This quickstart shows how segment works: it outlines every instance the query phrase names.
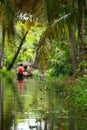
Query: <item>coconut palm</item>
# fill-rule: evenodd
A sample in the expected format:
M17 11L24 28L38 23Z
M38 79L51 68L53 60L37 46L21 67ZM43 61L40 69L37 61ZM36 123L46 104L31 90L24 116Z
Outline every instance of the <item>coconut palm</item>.
M14 12L13 14L13 8L11 6L10 2L7 0L3 0L5 1L1 1L0 6L1 10L1 14L0 15L1 15L2 27L2 42L1 47L0 62L0 68L2 68L4 60L4 53L5 39L5 33L7 30L8 34L13 34L14 32L13 24L14 20L13 21L14 14L13 16Z
M46 11L45 10L46 14L46 16L45 14L47 21L48 19L48 24L52 23L46 30L42 35L39 42L37 50L37 55L38 53L38 49L42 46L43 46L46 37L47 38L49 35L49 31L52 31L53 28L55 28L55 24L54 24L56 21L56 28L59 23L60 20L63 23L63 27L65 23L66 25L67 23L68 28L70 41L71 45L71 51L73 67L74 73L79 65L77 65L83 61L84 54L83 47L84 49L83 37L84 39L83 35L84 23L84 11L85 3L84 5L85 1L87 3L85 0L83 2L79 1L74 1L68 0L70 1L65 0L61 1L57 0L55 0L55 3L54 0L48 1L50 0L44 0L44 4ZM65 14L67 13L70 13L71 14L69 18L68 16L68 20L66 16L65 19L67 20L63 21L65 20L60 18L59 19L59 20L54 20L59 18L58 17L60 17ZM76 38L75 34L77 29L78 33L78 41L77 45L78 45L76 49ZM54 21L53 24L52 21L53 21ZM79 59L79 61L76 60ZM56 7L55 5L56 2ZM55 11L56 10L58 11ZM62 27L61 28L62 30Z
M84 26L84 1L80 1L78 0L78 18L77 16L78 20L77 18L78 32L78 51L79 63L83 62L84 58L84 32L83 34ZM83 66L81 64L80 68L82 72L83 70Z
M38 15L40 15L42 10L41 2L42 1L38 0L34 2L33 0L23 0L25 1L18 0L14 1L16 0L4 0L0 2L1 11L0 9L1 14L0 15L1 15L2 27L2 45L1 49L0 64L0 68L2 68L4 61L4 51L5 41L5 37L6 33L4 32L7 32L9 40L10 39L12 35L14 39L14 26L16 21L19 20L18 18L21 12L22 15L26 14L27 16L31 15L33 16L32 18L32 22L33 24L36 20ZM19 47L18 50L19 50L19 48L21 49L20 45ZM15 63L11 63L9 64L13 64ZM38 7L40 7L40 9L39 9ZM40 10L38 11L37 11L38 9ZM16 51L18 52L20 52L18 51ZM12 61L14 61L13 59Z
M10 0L3 0L5 1L1 1L1 7L3 26L3 31L4 33L2 33L3 35L2 41L4 42L5 29L6 30L8 31L8 34L14 34L14 22L19 19L17 19L21 12L23 16L26 13L27 16L31 15L32 17L32 26L38 18L38 22L45 23L47 27L47 29L42 35L39 42L37 49L37 53L38 53L38 49L42 46L45 40L46 37L47 39L47 36L51 38L53 37L56 39L57 36L58 38L58 35L53 36L53 35L58 33L59 29L59 25L62 31L62 28L59 23L61 21L63 27L64 29L65 25L68 27L67 31L69 32L69 36L71 45L71 51L73 67L74 73L76 70L78 65L77 58L79 59L79 63L81 63L82 60L83 62L83 39L84 37L83 32L84 12L84 5L87 5L87 3L86 0L85 0L82 2L78 0L72 0L74 1L68 0L35 0L37 1L31 0ZM78 31L78 46L76 49L76 39L75 34L77 29ZM0 61L3 61L3 58L0 58ZM4 54L3 51L5 49L2 49L2 54ZM68 13L70 17L66 17L67 15ZM54 31L54 34L51 32ZM78 16L76 19L76 15ZM48 25L52 24L51 25L51 26ZM1 44L4 45L4 43ZM4 48L3 45L2 48ZM85 2L86 4L84 4ZM63 19L62 17L63 15ZM55 26L56 24L56 28Z

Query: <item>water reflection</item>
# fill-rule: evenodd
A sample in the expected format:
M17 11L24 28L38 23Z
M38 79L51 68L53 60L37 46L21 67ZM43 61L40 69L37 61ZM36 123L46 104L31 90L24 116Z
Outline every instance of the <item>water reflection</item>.
M24 85L24 81L22 80L17 80L18 90L21 91L23 90Z
M51 85L49 84L48 84L43 81L42 82L38 80L30 78L26 80L23 80L19 82L17 80L9 79L9 80L5 78L4 80L0 80L0 130L87 130L87 125L86 120L83 119L78 117L79 116L74 115L74 111L68 109L68 107L66 110L64 98L61 94L55 92L52 86L50 88L52 89L48 89L46 85Z

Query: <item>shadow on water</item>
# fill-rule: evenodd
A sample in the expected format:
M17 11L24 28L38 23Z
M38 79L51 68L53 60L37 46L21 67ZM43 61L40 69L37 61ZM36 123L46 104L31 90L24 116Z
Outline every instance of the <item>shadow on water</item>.
M50 84L49 82L37 80L32 78L21 80L23 81L18 81L15 79L0 78L0 130L87 130L87 121L82 118L79 117L74 114L74 110L73 108L69 110L66 106L63 95L62 94L62 90L59 92L57 92L53 89L55 85L55 81L53 84Z

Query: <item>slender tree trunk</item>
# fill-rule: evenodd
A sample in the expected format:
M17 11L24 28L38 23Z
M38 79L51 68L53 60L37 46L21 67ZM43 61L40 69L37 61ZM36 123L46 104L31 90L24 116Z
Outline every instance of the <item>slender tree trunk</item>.
M23 44L27 34L28 34L28 32L27 30L23 37L17 51L14 56L10 64L7 69L8 70L10 71L12 68L19 53Z
M77 59L77 53L75 39L75 31L74 26L68 25L69 35L71 47L71 54L72 58L73 68L74 73L75 73L78 66Z
M69 130L75 130L75 121L74 123L75 119L74 121L75 114L74 109L73 107L70 112L70 113L69 117L70 115L69 122Z
M0 130L3 130L3 91L2 86L3 88L2 83L2 79L1 81L2 78L0 74Z
M0 61L0 70L3 66L4 58L4 50L5 38L5 26L3 20L2 23L2 41L1 48Z
M61 117L59 125L59 130L64 130L63 127L63 122Z
M0 82L0 130L1 130L1 124L2 124L2 116L1 116L2 115L2 99L1 99L2 96L1 96L2 95L2 92L1 92L1 82ZM1 78L1 77L0 77ZM1 81L1 80L0 81Z
M85 5L87 10L87 0L85 0Z
M83 31L84 27L84 9L82 1L78 0L78 24L77 22L78 26L78 51L79 65L84 59L84 43L83 39L84 35ZM83 67L81 66L80 65L80 70L83 71Z

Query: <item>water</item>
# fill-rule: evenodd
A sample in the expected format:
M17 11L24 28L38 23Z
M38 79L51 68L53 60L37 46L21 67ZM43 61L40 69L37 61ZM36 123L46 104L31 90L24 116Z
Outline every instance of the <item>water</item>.
M87 130L87 120L84 118L77 115L75 115L74 109L73 109L66 107L66 103L63 95L62 90L59 92L54 90L55 82L52 84L49 83L49 81L41 81L37 79L30 78L20 82L16 82L18 81L13 79L8 79L4 78L3 80L0 80L0 130Z

